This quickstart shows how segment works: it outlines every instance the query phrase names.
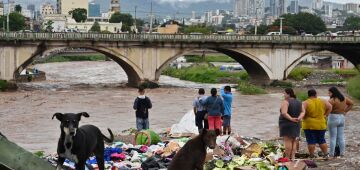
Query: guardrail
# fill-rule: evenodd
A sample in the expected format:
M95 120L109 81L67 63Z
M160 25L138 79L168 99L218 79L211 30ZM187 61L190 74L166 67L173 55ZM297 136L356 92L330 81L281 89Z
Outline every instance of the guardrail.
M339 36L335 37L323 36L291 36L287 35L275 36L266 36L262 35L258 36L252 35L207 35L177 34L114 34L80 33L30 33L8 32L0 32L0 40L8 40L6 41L15 40L68 40L91 41L130 41L141 42L150 41L173 42L239 42L237 43L245 42L268 43L360 43L360 36Z

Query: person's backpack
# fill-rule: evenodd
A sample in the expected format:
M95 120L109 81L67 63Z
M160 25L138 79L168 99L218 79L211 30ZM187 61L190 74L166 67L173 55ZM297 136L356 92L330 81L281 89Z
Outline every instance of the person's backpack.
M148 100L145 96L145 98L138 98L137 106L136 115L138 117L143 118L147 118L148 116Z

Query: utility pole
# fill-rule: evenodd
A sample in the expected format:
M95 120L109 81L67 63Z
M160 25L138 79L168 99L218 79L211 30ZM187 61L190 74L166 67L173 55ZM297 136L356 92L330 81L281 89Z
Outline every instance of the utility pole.
M150 18L150 28L149 33L152 33L153 19L153 13L152 0L151 1L151 5Z
M3 16L5 16L5 5L3 1L3 8L2 6L3 10ZM3 30L5 33L5 20L3 20Z
M10 9L10 5L9 0L8 1L8 8L7 21L7 32L9 32L9 19Z
M282 21L284 18L280 17L279 20L280 18L280 34L281 36L283 31L282 28L283 24Z
M137 6L135 6L135 12L134 19L135 17L134 21L135 25L134 23L135 33L137 33L137 29L136 16Z
M258 13L258 8L256 8L256 12L255 25L255 35L257 35L257 27Z

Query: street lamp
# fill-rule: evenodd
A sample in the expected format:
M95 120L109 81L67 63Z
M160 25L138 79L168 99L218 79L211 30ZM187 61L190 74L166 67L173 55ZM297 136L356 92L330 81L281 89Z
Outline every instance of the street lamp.
M7 20L7 32L9 32L9 19L10 9L10 5L9 0L8 1L8 7Z
M279 18L280 20L280 35L282 35L283 30L282 27L283 25L282 20L285 19L281 17Z

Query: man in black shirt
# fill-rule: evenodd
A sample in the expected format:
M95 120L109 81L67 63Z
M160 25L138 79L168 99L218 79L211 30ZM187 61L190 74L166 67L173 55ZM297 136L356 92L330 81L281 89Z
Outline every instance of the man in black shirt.
M138 93L139 91L139 96L135 99L133 108L136 110L136 124L137 130L149 129L149 121L148 116L149 114L148 109L150 109L152 108L152 104L150 99L146 96L145 95L145 89L141 87L140 86Z

